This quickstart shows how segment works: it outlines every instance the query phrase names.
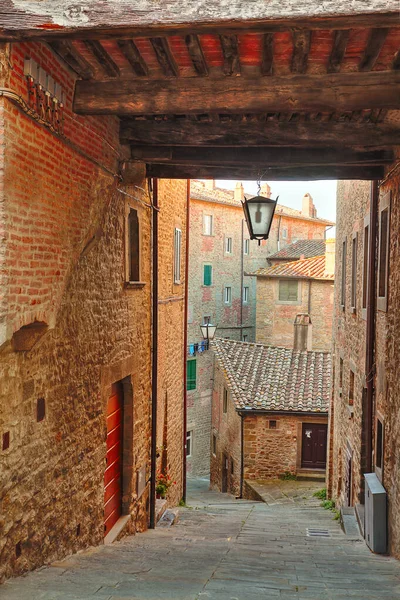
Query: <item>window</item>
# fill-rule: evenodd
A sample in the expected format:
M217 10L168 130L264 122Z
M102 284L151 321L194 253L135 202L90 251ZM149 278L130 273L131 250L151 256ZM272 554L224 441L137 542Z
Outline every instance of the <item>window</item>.
M376 440L375 461L375 465L378 469L382 469L383 461L383 424L380 419L377 419L376 426Z
M212 284L212 265L206 264L203 267L203 285L206 286L211 286Z
M346 240L344 240L342 246L342 259L341 286L341 305L344 309L345 306L346 288L346 259L347 245Z
M203 316L203 325L206 325L211 323L211 317L207 315L208 316Z
M225 253L230 254L232 254L232 238L230 237L226 237L225 240Z
M243 288L243 303L246 304L249 302L249 288L250 287L246 286L244 287Z
M356 301L357 279L357 244L358 238L357 233L354 233L352 237L352 260L351 283L351 306L352 312L356 312Z
M140 255L139 232L139 222L137 210L131 208L129 211L128 220L128 266L129 282L136 282L140 281Z
M388 277L389 242L389 226L390 192L383 195L380 203L379 234L379 251L378 274L378 293L377 308L383 311L387 311L387 299Z
M244 242L244 255L249 255L250 240L249 239L245 239Z
M37 422L40 422L44 420L45 416L45 399L43 398L39 398L37 401Z
M288 237L288 229L287 227L283 227L282 232L282 237L283 239L287 239Z
M298 280L279 280L279 301L284 302L298 302Z
M216 456L217 450L217 439L215 435L216 434L213 434L212 439L212 452L214 456Z
M174 237L174 284L181 284L181 248L182 232L179 228L175 228Z
M187 378L186 387L187 391L193 390L196 389L196 359L192 359L187 361Z
M225 413L226 415L228 408L228 391L224 386L223 391L223 413Z
M186 438L186 455L187 457L191 457L192 456L193 442L193 431L187 431Z
M369 251L369 214L364 220L364 228L363 251L363 277L362 300L362 314L363 318L366 318L367 301L368 287L368 273Z
M277 421L275 420L269 420L269 429L277 429Z
M247 342L248 338L248 335L247 334L243 334L242 337L242 341Z
M213 232L213 219L212 215L203 215L203 234L211 236Z
M351 369L350 371L349 390L348 402L351 407L354 403L354 373Z
M4 451L8 449L10 445L10 432L8 431L4 433L3 432L2 441L2 450Z
M224 303L227 304L231 304L232 296L232 288L230 287L225 287L224 292Z

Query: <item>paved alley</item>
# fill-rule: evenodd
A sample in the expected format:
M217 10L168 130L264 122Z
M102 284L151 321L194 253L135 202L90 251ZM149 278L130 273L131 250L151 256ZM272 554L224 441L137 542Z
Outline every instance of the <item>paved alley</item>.
M208 491L208 483L205 479L189 481L188 508L179 508L179 521L171 527L161 527L108 546L93 548L22 577L6 582L0 589L0 600L151 600L160 599L205 600L252 600L280 598L286 600L337 600L355 598L362 600L383 599L397 600L400 596L400 563L391 558L373 555L362 541L345 536L330 512L319 507L319 501L312 497L312 485L300 485L298 494L285 492L284 486L273 486L269 503L236 500L228 495ZM313 537L310 530L328 530L329 537Z

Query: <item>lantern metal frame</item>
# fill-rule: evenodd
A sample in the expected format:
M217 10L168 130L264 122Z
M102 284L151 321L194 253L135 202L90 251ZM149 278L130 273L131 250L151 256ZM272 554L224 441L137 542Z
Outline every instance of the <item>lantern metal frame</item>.
M242 201L242 205L247 225L249 231L250 239L254 240L254 239L258 240L259 245L261 240L268 239L279 196L275 200L262 196L258 195L256 196ZM255 234L254 231L249 209L249 204L256 204L273 205L273 209L271 215L270 221L266 232L262 234Z
M206 323L202 325L200 325L200 327L203 337L203 339L209 341L214 339L217 327L217 326L210 323ZM212 328L212 333L210 336L209 328Z

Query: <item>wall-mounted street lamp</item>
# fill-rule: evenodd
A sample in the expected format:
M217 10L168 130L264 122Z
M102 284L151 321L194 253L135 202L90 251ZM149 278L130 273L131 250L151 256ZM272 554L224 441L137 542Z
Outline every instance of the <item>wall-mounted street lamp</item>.
M277 203L279 196L275 200L259 195L249 199L245 199L242 203L243 208L249 232L250 239L257 239L259 244L262 239L268 239L271 226Z
M215 334L217 327L216 325L212 325L211 323L206 323L200 326L200 327L203 337L203 339L208 341L214 339Z

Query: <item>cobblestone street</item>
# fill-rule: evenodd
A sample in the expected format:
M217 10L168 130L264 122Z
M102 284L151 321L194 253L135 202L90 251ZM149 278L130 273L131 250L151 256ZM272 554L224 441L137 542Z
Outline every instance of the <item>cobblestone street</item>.
M298 493L294 493L294 481L289 485L290 493L285 492L285 486L271 485L271 503L234 500L231 496L208 491L208 482L204 479L189 481L188 508L179 508L179 521L171 527L158 527L153 531L127 538L110 546L94 548L22 577L7 581L0 589L0 600L101 600L176 599L256 600L274 598L289 600L339 600L353 598L364 600L381 599L394 600L400 598L400 564L392 558L373 555L362 541L345 535L330 511L323 510L312 494L315 484L299 484ZM314 537L307 535L313 530L328 530L329 537Z

